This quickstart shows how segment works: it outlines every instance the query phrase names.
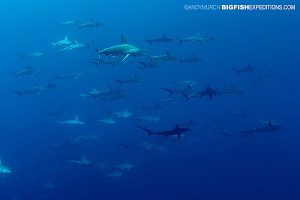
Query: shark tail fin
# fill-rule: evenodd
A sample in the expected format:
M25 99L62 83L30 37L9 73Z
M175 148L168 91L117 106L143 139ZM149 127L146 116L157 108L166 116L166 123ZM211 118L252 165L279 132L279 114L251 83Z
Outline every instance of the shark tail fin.
M153 40L147 40L145 41L150 42L148 43L152 45L153 44Z
M187 101L191 100L191 96L187 94L182 95L186 98L186 102Z
M124 84L122 80L115 79L113 80L121 84L122 87L123 85Z
M142 62L137 62L143 66L138 67L141 69L145 69L144 68L146 65L146 63Z
M181 41L183 40L178 37L174 37L178 40L179 44L182 44L183 41Z
M240 70L237 69L232 67L231 69L239 75L240 74Z
M57 85L49 82L46 87L48 89L54 89Z
M20 99L23 95L23 93L22 92L17 90L12 90L14 91L10 91L18 95L19 98L20 96Z
M151 135L155 133L151 130L149 129L147 129L146 128L139 126L135 126L138 128L143 130L149 134L147 135Z
M170 97L171 96L174 94L174 91L170 89L166 88L161 88L164 90L168 92Z
M182 59L178 59L178 62L181 64L183 64L183 60Z

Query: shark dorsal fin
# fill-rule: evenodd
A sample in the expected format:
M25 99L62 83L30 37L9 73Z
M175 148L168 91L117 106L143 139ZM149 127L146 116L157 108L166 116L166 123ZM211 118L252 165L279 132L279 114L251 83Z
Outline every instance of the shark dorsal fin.
M68 35L67 37L66 35L64 40L68 40Z
M162 37L165 39L167 38L165 34L164 33Z
M169 56L170 56L170 54L168 50L166 50L166 55Z
M268 127L271 127L272 125L272 123L270 119L267 124Z
M76 114L75 119L76 120L78 120L78 116Z
M95 22L95 21L92 17L90 20L91 22Z
M176 124L175 129L179 129L180 125L179 127L179 124Z
M127 44L127 42L125 37L122 33L121 35L121 44Z
M252 66L249 61L247 67L250 68L252 68Z
M2 159L0 157L0 167L2 164Z
M197 58L196 54L194 52L193 57L193 58Z

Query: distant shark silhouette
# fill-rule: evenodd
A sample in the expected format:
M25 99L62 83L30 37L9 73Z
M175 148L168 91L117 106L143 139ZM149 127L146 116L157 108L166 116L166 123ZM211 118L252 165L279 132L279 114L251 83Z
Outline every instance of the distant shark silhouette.
M150 43L152 45L154 43L167 43L175 41L174 40L170 38L168 38L165 34L160 38L154 39L150 40L152 39L146 40L146 41Z
M174 136L174 135L178 137L178 139L181 139L182 134L186 132L191 131L191 129L186 127L184 128L182 128L177 124L173 129L165 131L155 131L139 126L136 127L139 128L145 131L150 135L161 135L166 137L170 136Z
M272 123L270 119L267 124L264 126L259 128L255 128L250 130L243 130L242 133L247 134L261 133L272 132L279 131L277 130L281 129L281 126Z

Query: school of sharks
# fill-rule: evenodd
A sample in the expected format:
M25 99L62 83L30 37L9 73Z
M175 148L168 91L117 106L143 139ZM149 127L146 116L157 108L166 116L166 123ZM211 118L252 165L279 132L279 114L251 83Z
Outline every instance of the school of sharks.
M251 121L254 126L246 126L241 129L229 128L223 124L214 124L201 119L191 119L187 113L183 112L179 120L170 115L162 114L165 109L182 109L191 104L195 105L204 103L215 104L219 103L218 99L226 98L243 99L247 91L241 86L228 81L228 85L219 86L211 82L204 82L200 80L189 79L189 72L182 76L174 71L174 66L182 68L205 68L206 64L210 62L193 50L189 50L190 45L199 49L219 42L217 35L206 35L201 33L202 30L196 30L188 35L159 33L150 38L146 38L142 41L137 41L132 37L123 33L119 33L119 37L112 41L108 41L111 45L103 46L97 44L81 41L68 35L63 35L50 41L44 41L45 47L55 51L59 57L76 53L77 59L81 52L89 52L91 59L83 58L86 65L84 69L79 71L62 72L58 71L52 74L51 80L45 80L44 84L32 80L41 75L44 69L34 65L31 61L43 58L47 54L38 49L34 49L30 52L16 52L16 57L26 63L22 66L17 66L12 69L10 76L25 83L33 83L31 87L25 87L26 84L17 86L9 91L16 101L21 102L25 100L54 95L59 90L64 90L64 85L68 84L73 81L81 84L69 101L84 111L85 105L90 103L98 105L95 109L99 115L91 117L86 117L79 111L70 110L67 105L43 110L43 115L47 117L49 124L62 131L76 130L76 134L67 135L48 141L50 148L63 152L73 151L88 141L96 147L103 136L93 132L87 133L90 128L96 124L107 132L117 127L128 135L142 137L139 141L127 139L118 142L115 148L117 152L145 152L152 151L161 154L172 153L171 146L175 143L182 146L197 142L197 137L199 130L215 133L224 139L243 140L280 133L282 125L274 119L263 119L259 116L248 115L247 111L240 108L223 106L227 116L237 121L242 120ZM97 171L105 179L111 181L119 180L134 172L139 167L138 158L131 157L106 163L90 158L94 156L84 152L76 151L72 154L64 153L62 166L80 171L85 170ZM237 78L252 77L254 82L258 84L277 76L272 70L261 72L258 65L250 60L246 60L238 66L225 66L229 74ZM87 34L97 32L100 36L105 30L105 23L96 18L78 21L74 19L63 21L56 26L68 28ZM96 79L101 79L101 71L107 71L118 68L125 70L130 67L135 69L130 76L111 75L109 84L98 84ZM139 87L146 95L148 100L146 104L141 100L134 103L134 106L127 107L123 102L127 97L129 93ZM5 179L11 176L18 176L18 172L3 157L0 161L0 178ZM175 79L167 85L155 85L155 78L165 76L158 72L162 68L168 68L168 75ZM187 52L190 56L175 55L169 47L170 44ZM95 81L94 87L85 86L86 76L100 73L95 80L89 78L89 82ZM45 190L50 190L56 187L56 183L50 178L43 186ZM163 126L165 118L172 119L173 122ZM142 99L144 94L139 92L135 97ZM144 75L151 72L151 77ZM149 99L150 94L156 94ZM52 101L47 102L51 107ZM69 91L65 89L66 96ZM125 131L130 127L130 132ZM113 131L108 135L114 135ZM190 74L194 73L191 69Z

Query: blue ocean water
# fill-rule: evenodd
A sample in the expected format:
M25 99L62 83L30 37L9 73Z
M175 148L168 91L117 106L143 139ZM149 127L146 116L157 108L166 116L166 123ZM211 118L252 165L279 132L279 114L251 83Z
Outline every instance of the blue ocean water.
M258 200L263 199L300 199L300 177L299 120L300 116L299 61L300 27L298 10L292 11L190 11L183 9L186 4L296 4L286 0L259 1L225 0L189 1L183 0L123 1L119 0L105 1L88 0L68 1L4 0L0 2L1 40L1 80L0 175L0 200L70 199L74 200L123 199L163 200L202 199ZM126 38L127 43L139 47L142 52L116 55L100 55L101 63L95 48L102 49L120 44L121 34ZM179 139L177 135L164 137L156 134L174 130L176 126L192 129ZM168 43L150 43L145 40L160 38L164 35L173 40ZM103 23L100 28L77 28L81 25L93 21ZM179 42L177 38L195 36L198 32L203 37L195 41ZM63 40L66 35L72 44L53 47L52 42ZM208 85L215 91L211 99L203 93ZM89 92L94 90L112 93L93 97ZM142 63L154 62L154 69L142 69ZM83 44L84 48L61 50L77 43ZM149 135L137 126L152 130L156 133ZM196 58L202 61L184 62L183 58ZM143 81L134 84L134 73ZM66 120L74 120L77 115L81 125ZM126 110L133 116L119 116ZM174 90L174 94L170 94L162 88ZM111 119L114 123L104 123L103 119ZM166 61L166 51L173 58ZM41 56L32 55L35 51L42 52ZM247 66L254 66L253 70L247 71ZM272 132L269 127L280 127ZM72 19L71 24L61 24ZM55 88L46 87L49 83Z

